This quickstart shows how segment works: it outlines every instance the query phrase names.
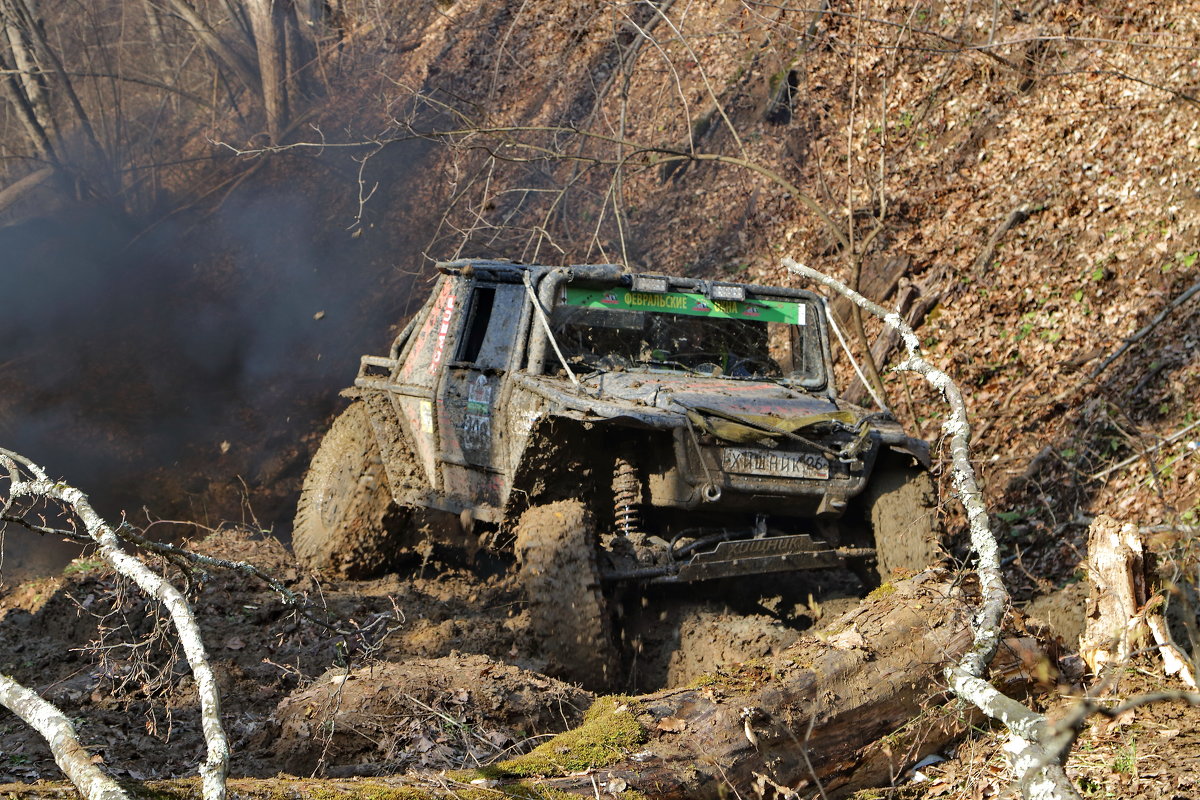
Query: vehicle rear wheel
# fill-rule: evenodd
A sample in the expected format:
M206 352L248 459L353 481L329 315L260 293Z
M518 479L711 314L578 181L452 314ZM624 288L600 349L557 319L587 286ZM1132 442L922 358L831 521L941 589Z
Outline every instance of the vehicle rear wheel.
M619 659L613 640L611 619L600 586L594 516L579 500L564 500L530 508L520 518L516 532L515 552L529 605L533 633L549 661L548 672L596 691L606 690L616 682Z
M306 568L328 571L349 578L365 578L386 571L396 555L396 532L404 520L390 493L379 449L373 434L366 409L362 403L356 401L338 416L324 437L311 463L303 484L293 528L293 550L299 562Z
M893 571L920 572L940 558L940 535L936 520L936 495L929 472L918 468L886 469L873 476L871 485L867 491L867 513L875 541L878 573L885 581L893 578Z

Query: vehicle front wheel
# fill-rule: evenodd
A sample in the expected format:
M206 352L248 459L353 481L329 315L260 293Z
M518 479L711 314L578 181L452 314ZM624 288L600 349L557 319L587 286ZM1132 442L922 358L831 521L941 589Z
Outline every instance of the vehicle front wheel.
M597 540L593 515L581 501L565 500L529 508L520 518L516 532L515 552L529 605L532 631L549 661L547 673L578 683L591 690L604 691L616 682L619 657L613 641L611 620L601 588L596 556Z
M405 522L390 493L380 452L372 431L366 408L356 401L338 416L324 437L311 463L303 484L293 528L293 551L301 565L310 569L328 571L347 578L365 578L385 572L396 556L396 532Z
M892 579L894 569L911 573L920 572L940 559L940 534L936 518L936 495L929 472L914 467L888 469L875 474L866 494L868 519L875 541L878 572L884 581Z

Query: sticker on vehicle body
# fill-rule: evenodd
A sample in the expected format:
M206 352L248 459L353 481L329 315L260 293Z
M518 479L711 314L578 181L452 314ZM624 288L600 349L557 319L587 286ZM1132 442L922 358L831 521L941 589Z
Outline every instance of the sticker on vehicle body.
M467 406L467 413L474 415L491 415L491 407L492 388L486 375L479 375L469 386Z
M419 406L419 410L420 426L423 433L430 434L434 434L433 413L433 406L432 401L426 400L421 400Z
M455 305L455 295L450 294L447 299L445 307L442 313L435 346L430 363L430 372L435 371L443 358L446 342L453 318Z
M734 319L806 325L806 304L801 302L763 299L755 299L751 301L712 300L699 293L679 292L652 293L618 289L597 289L569 286L565 288L562 302L569 306L669 313L716 318Z
M491 421L493 388L486 375L480 375L468 384L468 393L462 438L462 445L464 449L486 458L491 442Z
M824 457L815 453L739 448L721 448L721 465L724 470L731 473L775 477L815 479L825 480L829 478L829 461Z

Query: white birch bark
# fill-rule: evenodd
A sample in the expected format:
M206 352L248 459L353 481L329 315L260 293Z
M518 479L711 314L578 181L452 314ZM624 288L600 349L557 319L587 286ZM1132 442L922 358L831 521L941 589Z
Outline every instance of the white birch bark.
M40 74L40 67L32 52L27 38L19 26L15 9L7 8L0 15L3 19L4 29L18 74L17 78L38 124L45 132L48 138L55 138L54 123L50 111L49 101Z
M1090 524L1086 567L1091 590L1088 598L1085 629L1078 643L1078 651L1093 673L1100 676L1108 667L1126 664L1133 654L1143 646L1147 637L1146 614L1147 595L1141 537L1135 525L1121 522L1105 514L1099 514Z
M63 713L36 693L18 683L9 676L0 674L0 703L29 725L47 741L56 763L86 800L128 800L128 795L110 778L91 762L90 756L79 741L73 725Z
M189 604L181 592L137 558L124 551L114 530L91 506L83 492L62 482L50 480L42 469L23 457L0 448L0 466L7 470L10 482L9 495L4 504L5 510L20 498L44 498L62 503L76 515L90 538L97 544L97 552L109 565L163 605L172 619L197 686L201 710L203 732L207 748L206 758L200 768L204 800L224 800L229 754L228 742L220 717L220 697L214 674L209 663L199 627ZM26 479L24 473L28 473L33 479Z
M783 267L833 290L883 320L900 334L908 358L895 369L918 373L939 392L952 411L942 427L950 446L954 486L967 514L971 544L977 558L976 567L983 597L973 620L974 643L961 662L946 668L946 677L952 692L1006 726L1012 735L1006 748L1022 794L1029 800L1076 800L1080 797L1060 765L1074 738L1072 731L1057 734L1043 716L1001 693L981 678L1000 641L1002 619L1010 600L1001 575L998 543L990 529L986 506L969 456L970 426L961 392L950 377L921 357L918 337L900 315L881 307L836 279L784 257Z

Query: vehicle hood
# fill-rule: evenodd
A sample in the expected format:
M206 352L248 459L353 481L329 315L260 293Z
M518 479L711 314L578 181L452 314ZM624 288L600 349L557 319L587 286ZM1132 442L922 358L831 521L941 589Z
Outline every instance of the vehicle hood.
M682 376L629 373L609 373L587 380L584 385L598 384L602 394L627 400L642 401L661 409L683 413L696 408L706 408L737 415L747 414L785 417L808 416L837 410L836 404L827 397L815 395L770 382Z
M840 455L853 458L862 453L872 438L910 455L929 467L928 443L906 436L898 422L888 414L871 413L861 407L774 383L643 372L607 372L583 376L577 389L566 377L522 375L519 380L525 387L551 400L558 414L565 414L584 421L619 421L656 428L673 428L687 425L730 443L761 444L768 439L799 438L815 445L805 429L833 426L853 435L836 446Z
M823 415L854 408L837 404L826 396L811 394L771 382L739 380L642 372L608 372L585 376L580 382L593 407L630 406L643 409L649 408L681 415L698 410L709 410L734 416L764 416L781 419L794 419ZM540 376L534 379L548 390L561 393L571 385L564 378ZM860 416L865 412L859 411L853 416Z

